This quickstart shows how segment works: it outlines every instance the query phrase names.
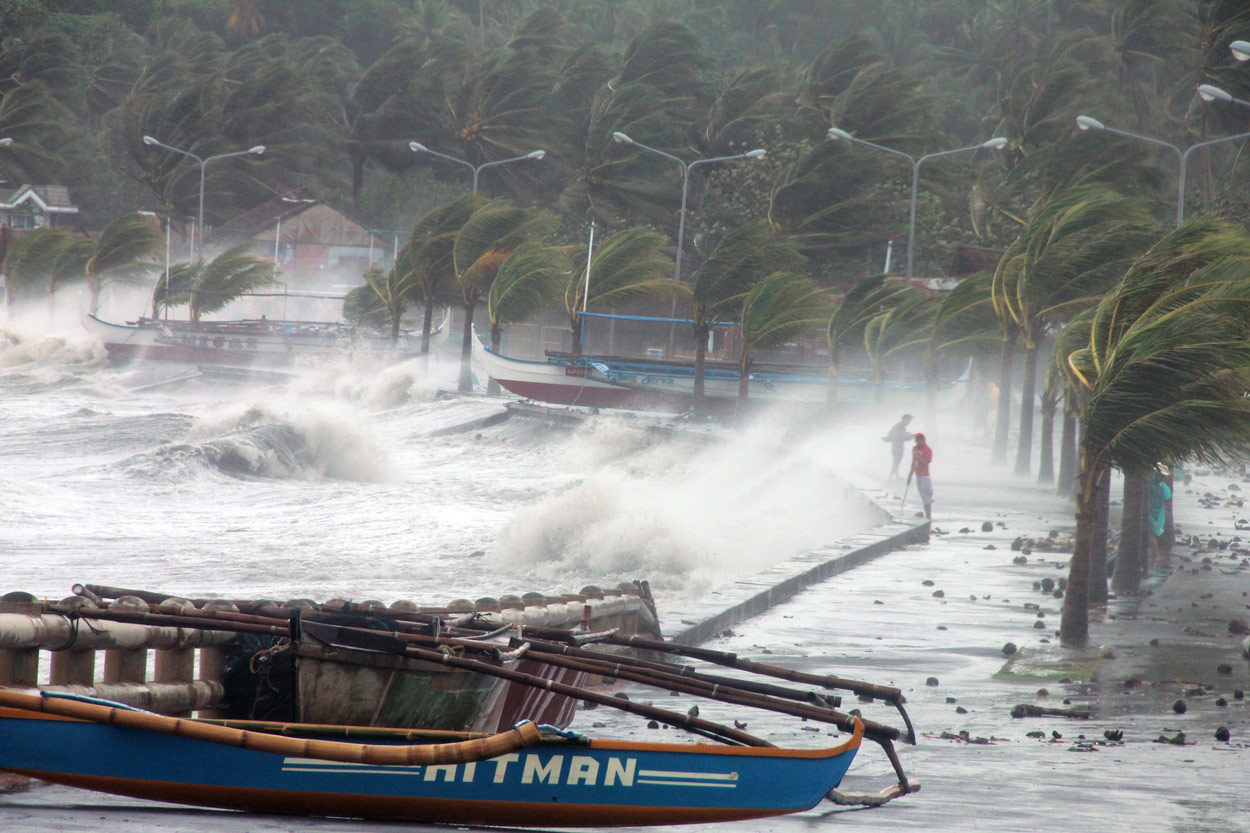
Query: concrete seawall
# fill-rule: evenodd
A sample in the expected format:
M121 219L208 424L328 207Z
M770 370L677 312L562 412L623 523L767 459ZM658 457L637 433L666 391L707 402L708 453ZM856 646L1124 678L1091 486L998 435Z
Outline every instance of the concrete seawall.
M845 483L847 497L859 502L880 521L880 525L825 548L806 552L714 591L698 601L661 617L661 628L666 638L683 645L694 646L711 639L726 629L789 599L799 592L815 584L868 563L890 552L909 545L928 541L930 524L927 520L909 521L896 516L883 506L887 493L857 474L839 474Z

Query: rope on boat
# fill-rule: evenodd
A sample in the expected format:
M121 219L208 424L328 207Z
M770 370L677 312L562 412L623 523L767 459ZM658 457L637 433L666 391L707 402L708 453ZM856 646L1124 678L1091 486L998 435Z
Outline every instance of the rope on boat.
M535 723L527 721L506 732L478 739L440 744L385 745L365 744L287 737L187 719L167 717L115 704L106 705L78 700L0 690L0 706L140 730L170 734L186 738L286 756L341 762L396 766L437 765L482 761L519 750L541 742L541 731Z

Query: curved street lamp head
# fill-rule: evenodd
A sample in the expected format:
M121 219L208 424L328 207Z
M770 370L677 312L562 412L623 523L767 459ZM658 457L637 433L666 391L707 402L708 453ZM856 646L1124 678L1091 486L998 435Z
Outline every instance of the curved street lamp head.
M428 148L422 144L416 141L409 141L409 147L411 151L419 153L428 152Z
M634 140L625 133L618 131L612 133L612 136L615 142L627 144L631 145L634 144Z
M1082 115L1076 118L1076 122L1080 130L1105 130L1105 124L1091 117Z
M1008 140L1003 137L996 137L981 143L980 148L985 149L999 149L1004 147L1008 144Z
M762 149L755 149L743 154L744 158L751 159L758 159L766 156L766 150Z
M5 138L0 138L0 147L5 146L12 144L14 140L10 136Z
M258 145L248 149L247 153L251 154L260 155L265 153L266 147L262 145Z
M1198 86L1197 91L1200 98L1206 102L1218 101L1225 102L1231 102L1233 99L1232 95L1222 89L1209 84L1203 84Z
M836 127L832 127L827 130L827 137L832 140L854 140L854 137L846 131Z
M1240 62L1244 62L1250 59L1250 41L1240 40L1235 40L1230 43L1229 47L1233 57Z
M155 138L149 135L144 135L142 138L143 142L148 145L156 145L161 144Z
M536 150L526 155L526 159L540 160L544 158L546 154L546 150Z

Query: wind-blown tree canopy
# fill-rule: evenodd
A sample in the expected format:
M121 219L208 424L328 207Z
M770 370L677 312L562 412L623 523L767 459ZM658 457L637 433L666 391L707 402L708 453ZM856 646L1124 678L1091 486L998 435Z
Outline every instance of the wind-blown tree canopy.
M695 364L693 386L693 407L696 411L702 408L704 392L704 372L708 337L716 321L737 321L742 301L753 286L767 275L777 271L796 271L805 263L792 239L775 234L767 223L759 222L740 227L729 233L696 271L691 288L691 318L695 352Z
M866 322L864 329L864 348L873 369L875 397L879 400L883 394L886 366L912 354L920 354L929 339L929 335L938 306L938 300L929 293L908 286L892 297L883 310Z
M561 247L547 247L537 240L531 239L522 242L501 265L487 293L487 312L491 330L491 345L493 350L499 351L504 326L525 321L552 304L567 278L570 268L566 252Z
M691 132L712 94L703 73L709 61L697 36L681 23L668 22L651 25L630 41L614 75L606 74L600 52L585 49L571 55L563 70L558 99L572 102L568 143L572 150L569 179L558 201L564 210L576 216L586 211L611 225L624 225L630 217L656 221L672 217L680 202L681 172L675 163L649 151L613 142L613 132L620 132L641 143L688 160ZM590 98L585 78L602 79Z
M33 300L43 295L52 296L60 286L86 280L85 268L93 249L89 241L77 239L61 229L36 229L9 246L3 264L6 283L6 302L10 307L16 302Z
M247 244L227 250L213 259L179 264L171 267L167 277L163 275L158 279L154 291L154 315L164 310L187 305L190 320L195 321L222 310L235 300L259 289L277 284L272 263L258 259L250 254L251 246Z
M641 227L635 227L617 233L597 245L591 258L589 272L586 265L587 248L575 245L565 247L571 262L562 294L562 306L568 319L574 354L580 355L582 351L582 321L579 313L585 310L619 309L645 300L684 297L688 292L687 287L670 279L674 264L659 251L667 241L665 236Z
M1116 289L1102 300L1089 319L1089 341L1067 357L1068 371L1084 390L1077 504L1077 534L1062 618L1061 637L1066 644L1078 644L1087 640L1090 559L1097 484L1112 465L1131 475L1146 472L1159 460L1223 462L1232 454L1250 453L1250 402L1244 395L1250 383L1250 343L1246 321L1250 316L1250 235L1212 218L1195 218L1163 238L1133 263Z
M979 355L986 355L999 340L999 323L992 307L991 288L992 275L987 272L979 272L963 280L953 289L942 296L937 304L925 347L924 366L926 401L932 414L936 404L936 393L939 382L939 365L941 357L954 355L965 361Z
M828 316L828 294L809 277L789 272L774 272L761 278L743 297L740 311L739 408L744 407L749 397L749 382L752 363L757 351L778 347L798 339L820 328Z
M825 327L829 361L829 381L827 401L831 408L837 406L839 377L842 353L851 344L862 344L867 323L891 305L893 297L904 290L904 286L887 283L885 274L862 279L834 305Z
M1169 202L1176 170L1168 150L1077 130L1072 117L1085 112L1110 125L1184 146L1244 127L1244 111L1233 103L1200 103L1194 85L1207 81L1250 100L1250 78L1228 54L1229 41L1250 38L1250 11L1229 0L1110 0L1095 3L829 0L825 2L577 3L570 0L328 0L322 3L126 3L110 5L24 0L0 8L0 136L17 140L0 151L0 168L10 183L69 183L85 229L99 228L119 211L146 209L187 222L198 213L199 169L193 160L141 144L143 134L204 157L265 144L266 155L208 165L204 203L210 228L284 192L315 195L373 229L408 228L441 193L461 193L468 179L463 167L407 150L412 139L476 165L544 148L545 162L492 167L484 173L483 188L526 205L558 206L567 217L558 244L567 244L589 216L619 229L642 222L673 237L681 192L681 166L642 148L612 141L616 131L687 161L766 148L767 163L694 169L684 236L688 252L707 252L727 231L766 214L779 232L798 236L812 274L842 290L880 270L888 240L902 241L909 210L907 163L868 148L824 140L829 125L918 157L1004 135L1011 143L1002 153L965 155L923 167L914 249L920 274L946 274L960 243L1001 251L1040 203L1073 184L1112 181L1123 192ZM1230 216L1248 216L1240 180L1246 157L1233 143L1198 153L1189 170L1190 208L1227 207Z
M421 353L429 353L433 311L437 298L451 296L456 275L453 254L456 236L473 212L486 203L486 199L477 195L468 194L433 208L420 219L389 270L372 270L366 277L366 286L353 290L345 301L345 307L350 302L353 319L360 320L366 316L378 318L389 326L392 340L398 339L401 318L408 308L417 303L424 304Z
M84 267L91 295L90 308L94 311L100 291L109 283L139 284L159 268L155 260L165 247L165 235L151 222L137 212L124 215L109 223L96 239L91 256Z
M486 295L502 264L525 240L543 236L554 224L554 217L543 211L519 208L504 199L482 200L457 230L452 250L452 261L455 278L455 290L464 312L464 321L459 386L464 392L472 389L471 357L473 316L477 306Z
M1012 352L1017 344L1024 349L1021 414L1016 474L1029 472L1033 430L1033 408L1037 368L1037 354L1041 341L1083 307L1093 304L1157 235L1156 226L1144 201L1123 196L1102 185L1083 185L1066 190L1040 205L1002 256L994 273L989 293L1003 332L1002 350ZM1000 397L1000 408L1008 407L1009 397ZM1000 380L1000 389L1006 389L1005 380Z

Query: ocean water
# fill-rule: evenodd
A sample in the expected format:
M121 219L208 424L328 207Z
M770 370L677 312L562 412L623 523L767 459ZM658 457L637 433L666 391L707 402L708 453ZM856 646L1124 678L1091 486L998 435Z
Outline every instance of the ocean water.
M150 363L116 367L76 323L32 315L12 317L0 330L0 592L20 590L51 598L65 597L76 582L155 590L194 597L414 600L426 604L514 592L575 592L585 585L648 579L662 610L802 551L852 534L870 523L844 502L831 438L767 419L731 431L655 432L642 419L609 417L572 432L518 419L446 433L500 412L506 399L444 395L454 387L456 360L437 356L427 370L416 362L383 367L350 360L307 368L279 380L249 382L198 373L195 367Z

